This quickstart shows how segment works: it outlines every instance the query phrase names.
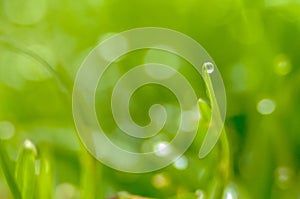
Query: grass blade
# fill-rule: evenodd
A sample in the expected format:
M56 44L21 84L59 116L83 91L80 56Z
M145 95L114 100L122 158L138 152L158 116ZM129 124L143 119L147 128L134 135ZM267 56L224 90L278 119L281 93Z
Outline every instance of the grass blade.
M32 142L26 139L21 150L18 157L16 166L15 175L18 186L20 189L22 194L22 198L25 199L31 199L34 197L34 193L36 184L35 163L37 152L36 148Z
M132 195L126 192L121 192L119 193L118 194L117 199L150 199L152 198L148 198L135 195Z
M208 96L209 96L211 104L211 110L214 110L211 114L211 119L210 126L205 137L202 145L199 152L199 157L202 158L206 156L213 148L219 139L221 133L224 126L222 119L222 116L219 107L214 88L210 74L207 69L205 65L203 65L202 71L202 75L204 80L206 84Z
M215 175L214 179L213 179L209 189L207 192L209 198L213 199L221 197L220 196L221 190L225 188L223 185L227 183L230 177L231 167L230 156L230 152L229 145L226 133L225 128L223 128L219 139L215 149L218 151L218 157L219 161L217 169L218 169L217 173ZM209 105L204 100L200 99L198 102L198 104L202 117L204 123L210 122L211 118L211 109ZM206 157L213 155L215 154L211 153Z
M82 147L82 155L81 162L82 166L81 177L81 198L92 199L100 198L104 198L104 183L102 180L102 165L88 153L88 151Z
M26 56L31 58L39 63L42 67L46 68L46 70L50 72L57 81L62 90L67 93L70 93L72 89L72 83L69 78L65 75L63 76L55 70L53 66L52 66L43 58L39 55L33 51L27 48L23 45L20 45L20 42L13 41L6 38L0 37L0 45L6 46L5 47L8 49L13 52L20 53ZM61 70L63 70L62 67Z
M38 186L37 192L38 190L37 197L38 199L42 198L43 199L52 199L54 190L53 191L54 183L54 175L52 162L52 158L49 152L49 148L50 147L43 145L43 149L40 153L39 166L39 171L37 181L37 188Z
M21 193L19 189L16 181L13 175L12 168L13 168L13 164L7 153L6 149L5 148L5 144L0 138L0 164L6 179L6 181L14 198L17 199L22 199Z

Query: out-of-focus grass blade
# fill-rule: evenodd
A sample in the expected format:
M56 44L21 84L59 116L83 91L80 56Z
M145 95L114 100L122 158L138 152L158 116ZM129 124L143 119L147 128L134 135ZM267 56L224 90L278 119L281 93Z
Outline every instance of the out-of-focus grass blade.
M5 144L0 138L0 163L8 185L14 198L17 199L22 199L21 193L19 189L16 181L12 172L14 165L10 158L9 157L5 148Z
M104 198L104 182L102 179L102 165L96 160L87 152L85 148L82 147L81 165L82 165L81 178L81 198L92 199L100 198Z
M52 162L52 158L49 151L49 147L48 146L44 144L43 146L43 150L40 151L39 156L40 157L39 162L39 167L38 172L39 170L37 181L37 187L38 187L37 191L38 191L37 195L37 199L52 199L54 190L53 191L54 183L54 176Z
M204 197L201 198L201 196L199 196L195 193L185 193L183 194L179 194L173 197L167 198L170 199L204 199Z
M54 68L54 67L49 64L46 60L39 55L33 51L25 47L25 45L21 45L19 40L18 42L11 39L0 37L0 44L8 49L15 52L20 53L33 59L39 63L44 67L55 77L63 91L67 93L71 92L72 88L72 82L69 77L67 77L66 73L62 67L58 67L62 70L62 73L58 73Z
M154 199L152 198L148 198L135 195L132 195L126 192L121 192L119 193L118 194L117 199Z
M22 196L23 199L31 199L34 197L34 193L36 185L36 177L35 170L36 172L35 163L37 152L36 148L32 142L28 140L25 140L18 157L16 167L15 174L17 183L19 188L20 188Z
M216 178L211 181L207 196L207 199L218 199L222 198L222 196L224 187L223 184L225 183L218 178Z
M93 157L89 157L89 153L88 155L87 152L82 152L86 154L83 154L81 162L82 162L81 181L81 197L84 198L91 199L95 199L96 197L96 188L95 186L96 180L94 172L96 167L95 168L95 163L92 158Z

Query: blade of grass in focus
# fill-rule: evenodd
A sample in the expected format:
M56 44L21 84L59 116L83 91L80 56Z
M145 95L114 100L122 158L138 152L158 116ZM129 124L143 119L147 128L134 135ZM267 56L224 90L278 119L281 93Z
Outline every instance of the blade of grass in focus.
M13 169L13 163L9 157L5 148L5 144L3 140L0 139L0 162L3 173L5 175L6 181L14 198L17 199L22 199L21 193L18 187L17 183L15 179L12 171Z
M225 175L227 178L229 174L230 162L230 154L228 141L225 129L224 127L221 133L219 143L220 141L221 148L220 153L221 159L220 164L222 171L227 173ZM209 105L204 100L200 99L198 102L198 106L200 110L202 116L202 120L206 121L204 122L209 122L209 121L211 117L211 109Z
M204 63L202 67L202 76L204 80L205 81L207 94L210 100L211 104L211 110L214 110L211 114L211 120L210 127L208 130L208 132L205 137L202 145L199 152L199 156L200 158L204 157L213 149L219 138L222 132L223 127L224 128L221 114L219 104L218 104L213 84L211 78L210 73L211 73L209 68L206 64L208 63ZM210 67L214 67L213 65Z
M218 157L219 161L216 173L210 183L206 194L209 199L216 199L220 198L225 188L225 184L227 184L229 180L230 174L230 154L228 141L227 136L224 127L219 138L217 145L213 148L218 150ZM198 104L198 106L202 116L202 122L206 123L210 123L211 117L211 109L208 103L201 99L199 99ZM207 156L213 155L215 154L211 153ZM209 91L213 93L213 90Z
M204 101L200 99L198 102L198 106L200 110L200 112L202 116L205 121L213 120L218 124L213 124L216 125L223 125L222 122L220 110L217 101L215 93L210 74L206 65L204 63L202 70L202 75L207 87L206 91L209 98L211 102L211 105L214 109L215 115L213 115L212 110L212 108ZM213 146L214 148L214 143L206 143L204 142L211 140L215 140L210 138L212 137L210 136L218 136L221 147L220 153L221 157L220 168L222 170L221 173L223 173L225 179L229 177L230 163L230 154L228 141L224 126L222 126L222 131L218 134L207 135L205 136L203 144L200 150L199 155L204 151L208 149L212 149ZM219 130L218 128L215 130ZM211 117L216 117L214 118Z
M28 140L25 140L18 157L16 165L15 175L18 186L20 189L22 194L22 198L25 199L31 199L35 196L34 195L36 184L36 171L35 162L37 154L37 152L36 148L32 142Z

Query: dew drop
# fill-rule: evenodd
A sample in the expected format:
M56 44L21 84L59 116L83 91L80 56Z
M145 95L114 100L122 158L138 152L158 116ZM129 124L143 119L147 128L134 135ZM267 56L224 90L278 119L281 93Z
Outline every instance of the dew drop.
M213 73L214 69L214 64L210 62L205 62L203 65L204 70L206 70L206 72L210 74Z

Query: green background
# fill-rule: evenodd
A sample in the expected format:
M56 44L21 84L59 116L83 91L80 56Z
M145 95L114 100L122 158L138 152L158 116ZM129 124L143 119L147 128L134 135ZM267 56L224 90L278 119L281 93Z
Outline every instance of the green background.
M2 161L0 176L0 198L12 198L6 182L6 172L11 173L23 198L103 198L114 196L123 191L147 197L166 198L224 198L229 199L243 198L267 199L265 198L284 199L300 198L300 130L299 123L300 105L299 72L300 60L299 52L300 42L300 0L294 0L222 0L201 1L197 0L154 0L150 1L128 0L89 0L85 1L57 0L0 0L0 133L2 158L7 155L11 162ZM207 158L201 160L197 158L197 152L201 143L201 136L185 155L188 165L187 169L179 170L172 165L160 171L141 175L122 173L103 166L95 160L84 150L77 136L72 117L71 92L76 73L81 63L93 47L109 35L133 28L147 26L168 28L182 32L199 42L213 58L223 77L227 95L227 106L226 129L230 152L230 163L224 168L221 163L227 147L220 143ZM137 123L147 124L149 118L143 117L152 103L166 101L176 104L174 97L162 89L159 94L151 88L145 88L142 94L137 92L132 102L132 112ZM131 57L122 59L120 64L109 71L102 85L109 88L126 69L142 62L147 51L134 53ZM203 90L204 86L201 77L195 77L182 60L176 61L176 57L155 52L154 60L169 63L179 63L181 71L191 78L193 85L199 83L199 97L208 99ZM101 103L102 92L97 97L99 110L105 110L106 102ZM37 151L28 152L27 139L31 140ZM104 118L108 131L114 122ZM208 121L204 119L200 131L204 133ZM119 197L134 198L121 193ZM5 163L9 169L5 170ZM40 164L37 171L36 164Z

